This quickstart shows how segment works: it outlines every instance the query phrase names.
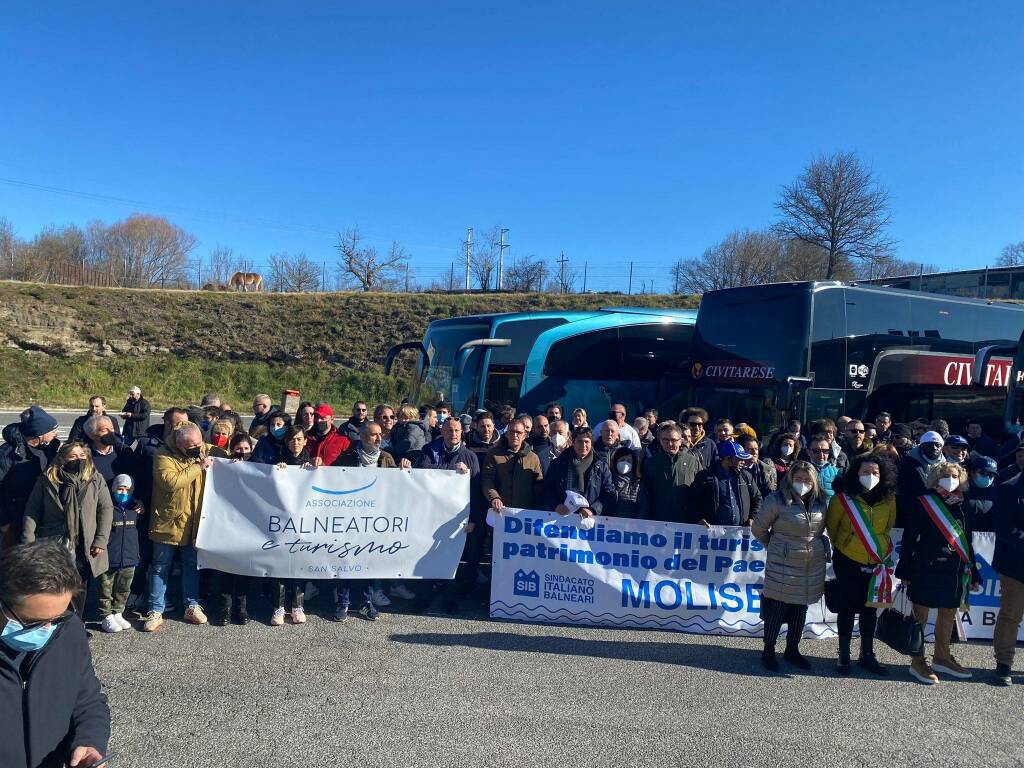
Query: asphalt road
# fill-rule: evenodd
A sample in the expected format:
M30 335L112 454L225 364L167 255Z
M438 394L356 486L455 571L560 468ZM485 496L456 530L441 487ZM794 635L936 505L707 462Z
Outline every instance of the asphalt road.
M982 679L924 687L908 677L904 660L883 647L879 658L894 666L891 679L835 678L831 673L836 641L804 641L816 668L809 674L768 676L759 665L760 642L659 632L516 624L488 620L482 608L468 616L383 614L375 624L355 617L341 625L312 614L307 625L272 628L257 620L244 627L193 627L172 619L155 635L131 631L93 637L95 662L113 711L115 766L544 766L814 766L1018 766L1024 764L1024 739L1019 728L1024 705L1024 675L1013 689L994 688ZM957 645L960 662L987 672L992 665L989 645Z

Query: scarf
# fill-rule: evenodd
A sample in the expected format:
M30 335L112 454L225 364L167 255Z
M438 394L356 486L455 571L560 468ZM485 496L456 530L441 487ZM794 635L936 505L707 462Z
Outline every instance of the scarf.
M368 451L361 441L357 446L356 450L356 454L358 465L362 467L377 466L381 452L380 447L376 447L373 451Z
M594 453L592 449L585 458L573 457L572 464L575 473L577 484L574 489L583 492L585 489L585 475L592 465L594 461Z
M442 440L441 450L445 461L449 462L457 456L461 450L463 445L461 441L450 448Z
M52 482L47 484L47 490L65 513L65 524L66 528L61 541L74 553L82 537L81 530L81 510L79 500L80 493L87 483L83 478L83 473L71 474L60 468L57 472L59 486L54 486Z

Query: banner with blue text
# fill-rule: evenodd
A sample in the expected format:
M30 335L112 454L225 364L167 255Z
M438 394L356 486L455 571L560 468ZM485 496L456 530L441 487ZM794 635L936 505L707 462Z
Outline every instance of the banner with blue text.
M578 515L560 516L550 512L505 508L501 515L489 514L488 522L494 526L494 556L490 610L491 617L523 621L655 628L706 634L761 636L760 608L766 553L747 528L686 525L598 516L592 530L581 529ZM971 596L971 608L960 615L967 638L991 638L998 605L998 580L990 565L994 539L992 534L975 534L974 543L984 581L981 591ZM826 637L836 635L835 616L825 609L823 600L809 607L805 637ZM893 532L897 546L900 531Z
M216 459L208 472L197 542L199 567L243 575L306 579L453 578L462 552L469 512L469 476L447 471L325 467L306 469Z

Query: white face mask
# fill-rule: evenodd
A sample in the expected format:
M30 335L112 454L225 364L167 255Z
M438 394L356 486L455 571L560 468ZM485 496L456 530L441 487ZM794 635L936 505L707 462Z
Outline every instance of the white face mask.
M870 491L879 483L880 479L878 476L871 474L863 474L858 476L861 484L866 490Z
M793 446L789 444L785 444L780 447L780 454L783 456L790 456L793 452Z
M805 495L811 491L813 487L811 483L793 483L793 488L796 493L801 497Z
M563 448L566 442L565 436L560 433L555 433L552 439L554 446L559 449Z
M938 482L939 486L948 492L951 492L959 488L960 482L958 478L946 476L948 477L942 477Z
M621 460L616 463L616 468L620 475L625 475L631 473L632 466L631 462L625 460Z

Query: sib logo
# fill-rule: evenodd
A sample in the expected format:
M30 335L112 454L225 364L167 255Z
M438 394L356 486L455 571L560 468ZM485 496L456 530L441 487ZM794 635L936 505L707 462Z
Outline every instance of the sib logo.
M532 571L528 573L519 568L514 575L514 585L513 592L515 595L531 597L538 597L540 592L540 580L536 571Z

